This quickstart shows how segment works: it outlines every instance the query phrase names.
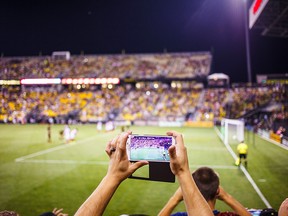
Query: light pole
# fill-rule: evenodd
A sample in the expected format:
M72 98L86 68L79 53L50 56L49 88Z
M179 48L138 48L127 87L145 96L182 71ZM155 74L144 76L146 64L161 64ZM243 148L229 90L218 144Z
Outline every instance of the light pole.
M251 83L252 83L251 69L250 54L250 50L249 35L248 18L248 12L247 14L248 8L248 0L243 0L244 2L244 14L245 30L245 37L246 49L246 53L247 69L247 74L248 82Z

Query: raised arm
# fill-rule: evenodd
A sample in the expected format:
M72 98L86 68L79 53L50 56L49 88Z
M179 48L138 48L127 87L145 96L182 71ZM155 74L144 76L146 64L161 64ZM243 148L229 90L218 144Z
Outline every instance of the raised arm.
M124 180L128 177L139 168L147 164L147 161L140 161L133 164L129 162L126 151L126 142L131 132L125 132L117 136L112 141L108 143L105 150L110 159L109 167L106 176L102 180L98 186L94 191L81 206L78 210L75 215L78 216L98 216L102 215L105 209L119 185Z
M233 209L236 214L243 216L251 216L251 214L247 211L243 205L232 196L225 191L220 185L219 187L219 195L218 193L217 199L218 199L224 202Z
M183 197L186 209L188 215L203 216L212 216L213 214L208 204L201 194L194 181L190 172L186 146L185 148L182 135L174 131L166 133L172 136L176 139L176 145L174 145L169 148L170 160L170 166L171 170L177 178L179 182Z
M176 191L171 197L166 204L162 209L158 215L159 216L167 216L171 215L174 209L182 200L183 202L182 190L181 192L181 187L179 187Z

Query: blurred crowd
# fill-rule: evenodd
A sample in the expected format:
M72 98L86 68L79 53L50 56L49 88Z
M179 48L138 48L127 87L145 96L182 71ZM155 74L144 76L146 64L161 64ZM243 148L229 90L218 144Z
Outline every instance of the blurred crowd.
M281 100L281 92L272 87L258 88L197 88L193 89L176 88L172 88L167 85L162 85L156 88L147 86L142 88L138 88L130 84L126 85L114 85L110 88L104 87L93 90L85 89L80 91L64 89L60 91L52 87L34 88L30 88L23 91L2 90L0 97L1 104L0 115L0 121L7 123L38 123L42 122L57 123L68 123L68 119L84 123L113 120L124 121L182 121L221 121L222 118L238 118L251 111L273 101L277 102Z
M72 123L80 122L84 123L114 121L161 121L168 122L201 121L220 122L222 118L239 118L265 106L272 102L279 102L287 100L287 89L280 86L268 86L262 87L242 86L227 88L207 88L191 85L184 85L185 81L196 82L197 78L207 78L210 71L212 55L208 52L200 53L178 53L144 54L90 55L71 56L69 60L50 57L21 57L1 58L0 65L0 73L3 80L27 78L100 78L116 77L122 80L119 85L91 85L87 87L79 85L75 89L72 85L44 86L30 86L26 87L1 86L0 103L0 122L9 123ZM267 122L276 120L271 115L264 117L265 121L255 122L259 127L272 127ZM146 84L133 83L123 80L141 80ZM287 112L277 110L277 115L282 114L287 120ZM278 130L278 126L274 131Z
M1 58L0 65L0 69L1 79L41 78L53 78L74 77L78 78L111 77L117 77L121 79L129 78L140 79L154 79L158 77L175 78L186 78L205 77L209 74L212 57L210 53L176 53L154 54L137 54L130 55L126 54L110 55L90 55L71 56L70 60L62 59L56 59L47 56L43 57Z

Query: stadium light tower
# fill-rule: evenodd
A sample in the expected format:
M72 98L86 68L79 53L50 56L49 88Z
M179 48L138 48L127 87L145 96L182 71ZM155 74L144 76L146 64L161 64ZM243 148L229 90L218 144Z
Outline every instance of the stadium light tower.
M245 37L246 49L246 53L247 69L247 74L248 82L250 83L252 82L251 71L250 53L250 47L249 36L248 19L248 0L243 0L244 4L244 14L245 30Z

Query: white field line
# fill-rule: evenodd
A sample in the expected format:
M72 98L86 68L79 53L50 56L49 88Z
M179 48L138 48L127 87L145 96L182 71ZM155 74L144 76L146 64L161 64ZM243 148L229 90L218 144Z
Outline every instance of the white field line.
M66 144L64 144L60 146L58 146L44 150L40 151L24 156L20 157L15 159L15 162L20 162L25 160L28 159L32 158L49 153L63 149L65 149L79 144L87 142L94 139L94 137L89 137L89 138L72 143Z
M265 204L267 208L272 208L272 207L268 201L262 193L258 187L255 182L245 168L241 165L240 164L240 168L245 175L248 180L258 195L264 203ZM229 152L235 161L238 157L237 156L231 148L231 147L223 142ZM219 132L218 128L214 127L215 130L218 136L221 137L221 133Z
M37 163L56 164L77 164L94 165L108 165L109 163L109 161L87 161L69 160L47 160L30 159L26 160L19 161L17 162L26 163ZM196 168L203 167L203 166L210 167L216 169L238 169L238 168L234 166L220 165L203 165L191 164L188 166Z
M26 160L19 161L17 162L26 163L36 163L53 164L77 164L94 165L107 165L110 163L107 161L86 161L70 160L49 160L33 159L30 159Z
M288 147L282 144L268 138L262 137L258 135L258 137L271 143L286 150L288 150Z

